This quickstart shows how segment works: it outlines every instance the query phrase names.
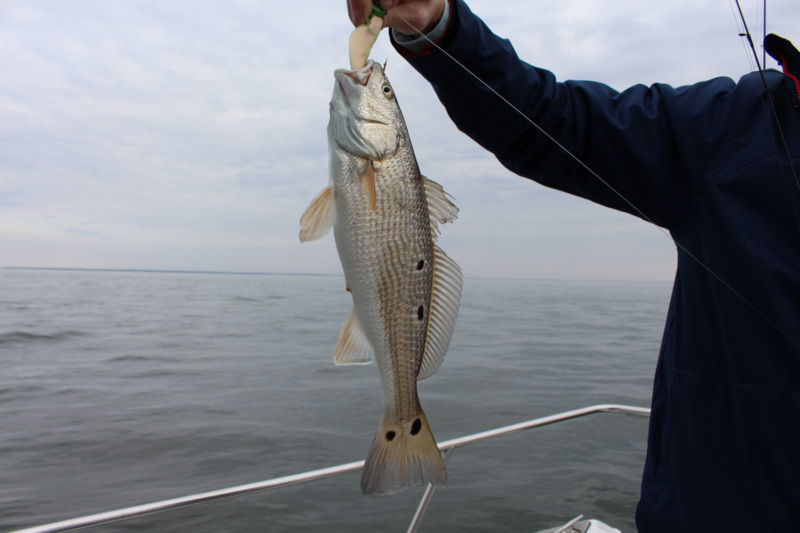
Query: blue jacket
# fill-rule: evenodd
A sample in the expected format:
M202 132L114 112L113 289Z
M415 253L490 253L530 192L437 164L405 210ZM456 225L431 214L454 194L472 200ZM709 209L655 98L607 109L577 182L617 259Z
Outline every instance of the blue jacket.
M433 48L412 56L395 42L396 49L431 83L455 124L514 172L548 186L650 220L668 230L678 246L677 272L655 375L647 454L636 520L639 531L789 531L800 525L800 196L785 155L776 146L776 130L759 74L747 74L737 83L724 77L676 89L667 85L635 86L621 93L599 83L580 81L557 82L553 74L520 61L509 42L496 36L459 0L451 0L451 19L439 44L533 119L639 209L639 213L443 54ZM787 76L771 70L765 74L795 165L800 171L800 112L793 107Z

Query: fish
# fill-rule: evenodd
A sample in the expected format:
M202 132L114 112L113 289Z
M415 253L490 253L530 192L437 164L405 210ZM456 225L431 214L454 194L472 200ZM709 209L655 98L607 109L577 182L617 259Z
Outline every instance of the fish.
M311 202L300 219L300 242L319 240L333 228L336 246L353 306L340 332L333 356L336 366L377 362L383 393L383 415L362 469L361 488L364 496L392 494L427 481L438 486L447 484L446 467L418 398L417 382L432 375L441 365L450 343L459 308L463 281L462 269L435 244L442 224L456 220L459 211L441 185L421 175L403 115L383 67L371 59L359 70L336 69L328 129L330 183Z

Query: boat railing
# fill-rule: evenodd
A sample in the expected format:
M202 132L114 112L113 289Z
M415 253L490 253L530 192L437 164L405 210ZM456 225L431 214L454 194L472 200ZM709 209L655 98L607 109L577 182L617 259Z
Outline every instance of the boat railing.
M290 486L357 471L363 467L365 461L358 461L292 475L166 500L105 512L23 529L10 533L51 533L69 531L116 522L157 513L258 492ZM598 404L556 414L461 437L438 443L446 463L456 448L534 428L598 413L618 413L645 416L649 416L651 409L617 404ZM419 528L437 487L428 484L410 524L407 532L416 532Z

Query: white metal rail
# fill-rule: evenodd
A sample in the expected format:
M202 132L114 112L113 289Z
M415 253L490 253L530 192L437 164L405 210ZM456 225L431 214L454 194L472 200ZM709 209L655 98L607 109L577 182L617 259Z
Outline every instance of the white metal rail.
M70 531L119 521L247 494L299 484L337 475L358 471L364 466L364 460L278 478L141 505L115 510L18 530L11 533L50 533ZM556 414L453 439L439 443L439 449L443 451L445 461L449 460L455 448L522 431L588 415L605 412L649 416L651 409L615 404L599 404ZM408 532L417 532L435 491L436 487L429 484L425 492L409 527Z

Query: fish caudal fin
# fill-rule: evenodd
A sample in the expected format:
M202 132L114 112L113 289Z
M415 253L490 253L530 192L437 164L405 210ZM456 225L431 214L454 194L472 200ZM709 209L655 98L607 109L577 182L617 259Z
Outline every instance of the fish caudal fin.
M445 485L447 479L445 465L427 421L421 409L418 417L406 423L390 420L384 417L367 456L362 472L361 487L364 495L384 495L396 493L408 487L425 484L427 476L431 483L438 486Z

